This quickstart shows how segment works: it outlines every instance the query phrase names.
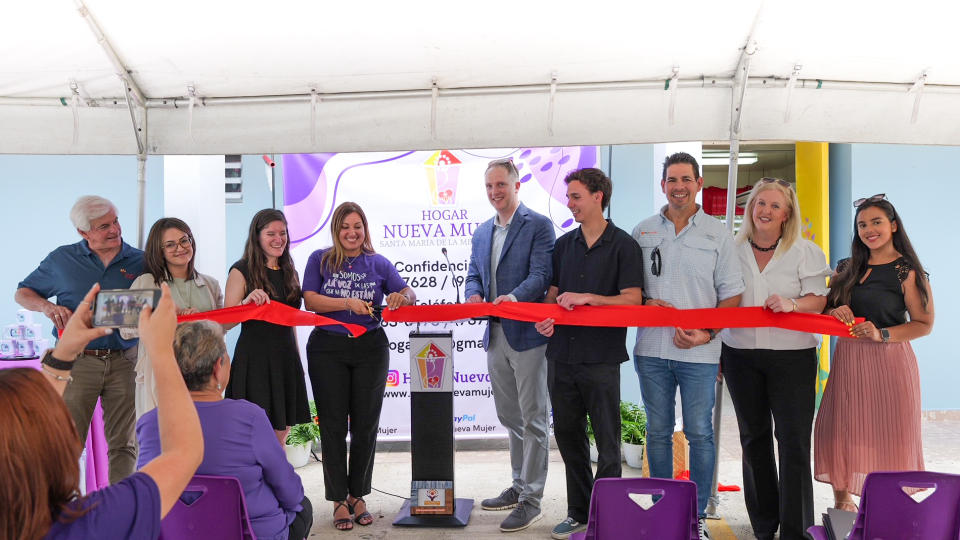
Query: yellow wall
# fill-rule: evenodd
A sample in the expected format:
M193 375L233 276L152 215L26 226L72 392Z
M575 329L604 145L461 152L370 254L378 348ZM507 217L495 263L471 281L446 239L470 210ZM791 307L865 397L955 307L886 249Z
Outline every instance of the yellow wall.
M797 191L802 217L801 226L804 238L812 241L821 247L829 259L829 152L827 143L811 142L797 142L795 150ZM817 388L817 400L818 406L829 372L829 336L823 336L819 357L819 368Z

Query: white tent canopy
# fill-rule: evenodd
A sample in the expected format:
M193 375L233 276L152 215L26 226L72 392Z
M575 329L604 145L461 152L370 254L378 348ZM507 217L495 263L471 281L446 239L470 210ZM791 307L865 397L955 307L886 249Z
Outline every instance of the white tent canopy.
M666 142L689 140L801 140L959 145L960 141L960 61L956 59L958 3L924 0L908 3L812 0L804 2L745 0L730 2L680 0L658 3L599 0L592 2L420 2L208 1L53 0L4 4L0 35L0 153L75 154L202 154L341 151ZM141 153L133 125L146 134Z

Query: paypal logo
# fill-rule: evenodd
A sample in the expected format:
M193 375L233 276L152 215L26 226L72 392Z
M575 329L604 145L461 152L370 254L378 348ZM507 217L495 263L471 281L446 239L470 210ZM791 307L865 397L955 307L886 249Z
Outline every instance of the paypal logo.
M463 415L454 417L454 421L457 423L464 422L472 422L476 421L476 414L471 415L465 414Z

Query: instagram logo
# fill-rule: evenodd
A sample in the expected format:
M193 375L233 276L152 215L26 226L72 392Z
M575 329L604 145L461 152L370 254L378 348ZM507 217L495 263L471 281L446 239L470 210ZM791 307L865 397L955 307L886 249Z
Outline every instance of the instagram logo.
M399 385L400 379L400 374L398 370L389 370L387 376L386 382L386 386L391 387L395 387Z

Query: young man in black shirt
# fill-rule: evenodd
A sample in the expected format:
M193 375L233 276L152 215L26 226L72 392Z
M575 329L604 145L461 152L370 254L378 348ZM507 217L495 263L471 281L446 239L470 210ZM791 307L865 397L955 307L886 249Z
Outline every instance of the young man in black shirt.
M555 325L552 318L535 324L540 333L550 338L546 353L548 364L548 386L553 409L554 433L566 470L568 517L553 529L552 537L560 540L585 529L594 477L591 469L585 419L589 413L599 453L596 478L621 477L620 436L620 363L628 360L625 327L590 327ZM609 204L613 184L600 169L588 168L571 172L566 178L568 206L580 227L557 239L552 256L553 277L545 302L559 304L569 310L582 305L641 305L643 281L641 251L635 240L604 217L603 212Z

